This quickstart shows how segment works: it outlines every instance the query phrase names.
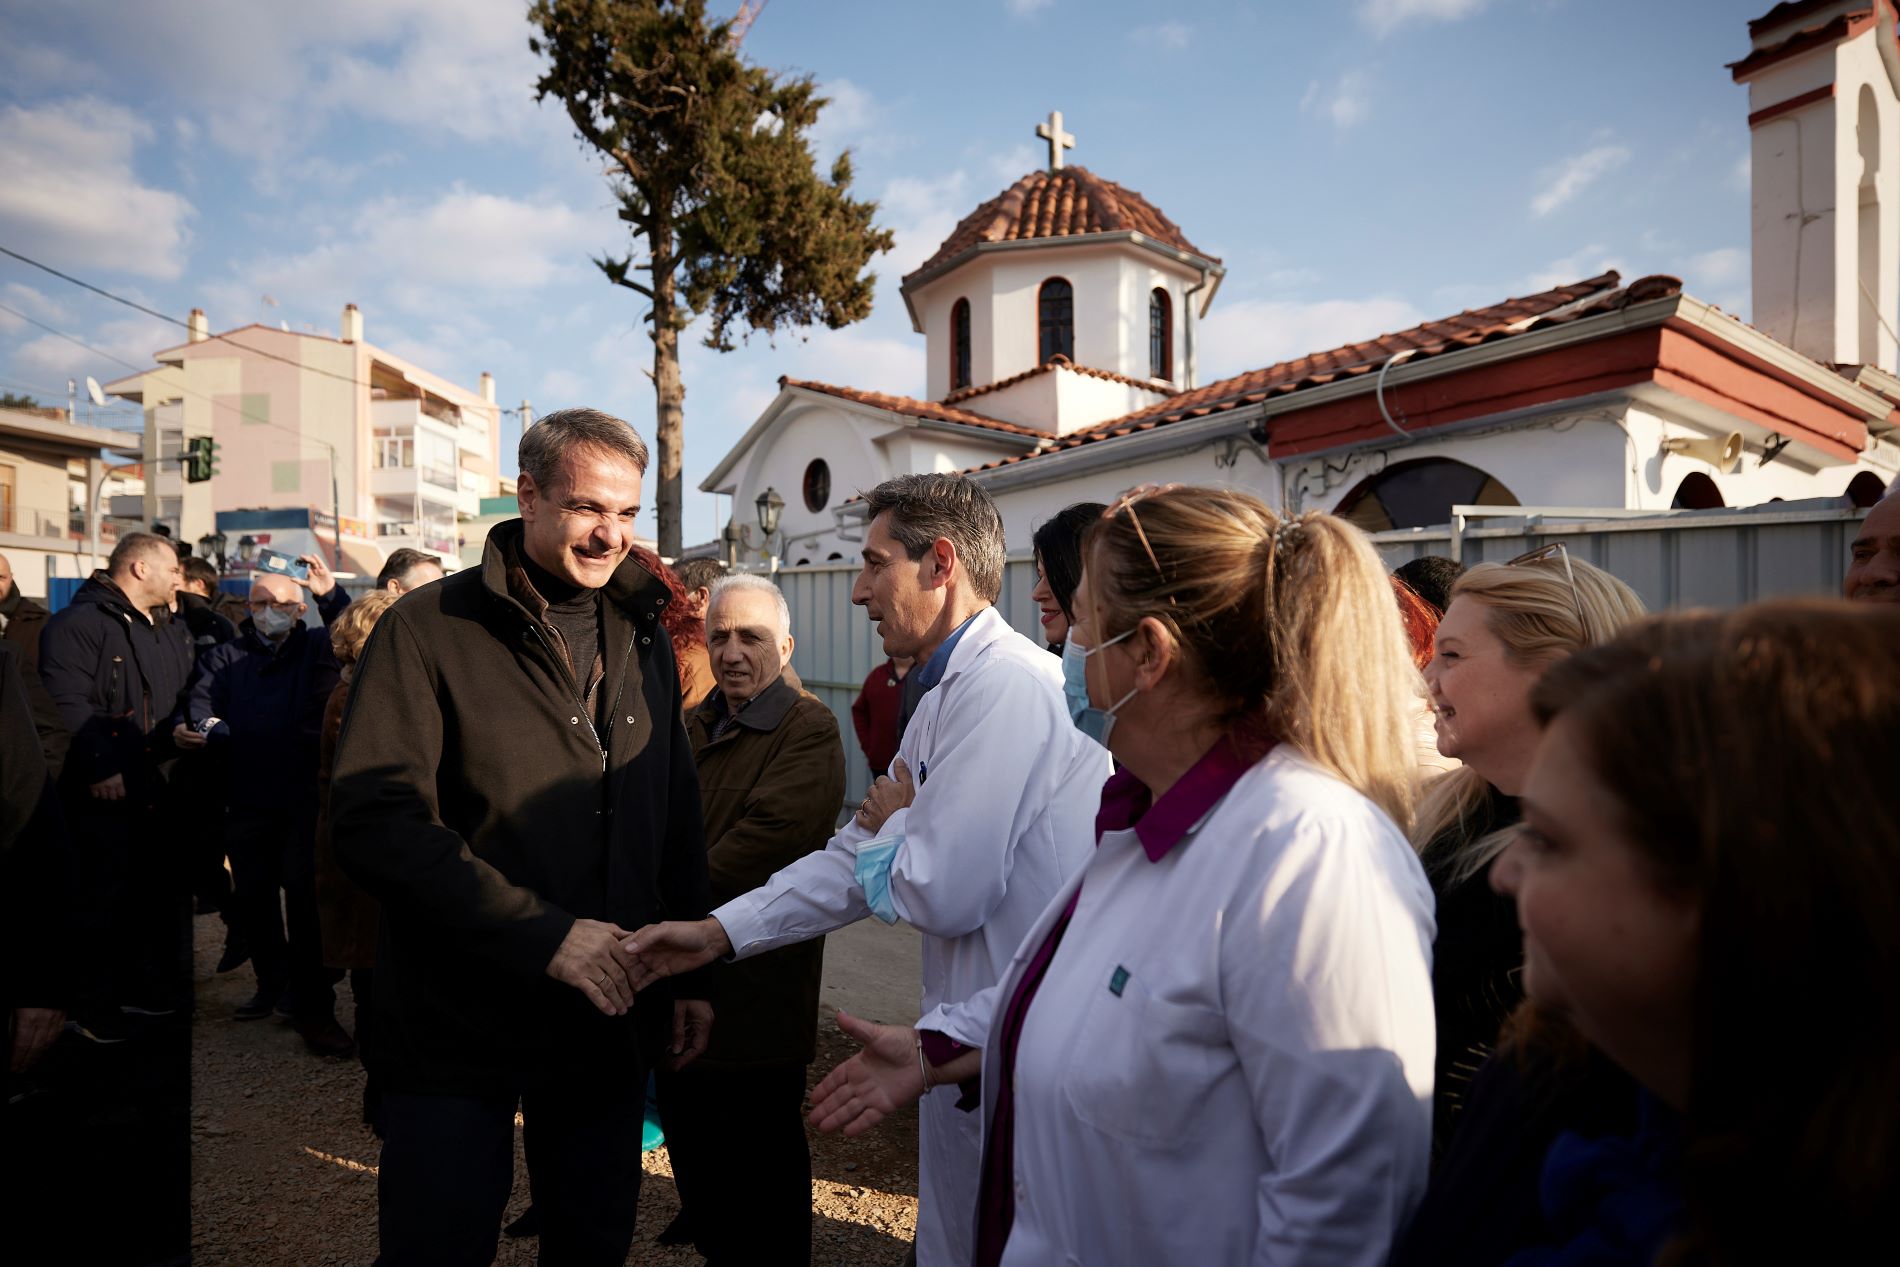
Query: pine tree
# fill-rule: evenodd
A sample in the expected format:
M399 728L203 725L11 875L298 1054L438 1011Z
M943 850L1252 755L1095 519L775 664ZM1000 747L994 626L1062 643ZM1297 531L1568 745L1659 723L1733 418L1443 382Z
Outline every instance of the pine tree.
M729 22L708 21L703 0L534 0L530 16L538 31L529 46L549 59L536 96L561 100L583 143L602 154L635 250L593 260L610 281L644 296L654 349L652 376L656 391L657 520L659 553L674 557L681 547L683 389L678 362L678 335L697 315L708 314L707 347L729 352L734 338L821 323L837 330L870 314L875 276L865 271L874 254L891 249L891 234L874 226L875 203L849 197L852 169L847 152L821 178L806 135L826 103L809 77L778 77L743 60L732 45Z

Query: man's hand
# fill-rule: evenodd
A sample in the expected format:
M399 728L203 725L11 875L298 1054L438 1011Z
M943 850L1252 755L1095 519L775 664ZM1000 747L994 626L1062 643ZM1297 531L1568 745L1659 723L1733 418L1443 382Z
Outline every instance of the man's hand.
M710 918L699 921L673 921L650 925L625 938L620 947L632 960L633 990L641 990L659 980L693 970L731 953L731 943L717 919Z
M864 1133L891 1113L916 1102L924 1094L924 1079L918 1056L919 1035L912 1028L866 1022L841 1011L836 1015L840 1029L861 1044L862 1050L832 1070L811 1093L813 1107L808 1119L815 1128L826 1133L841 1130L848 1138Z
M909 807L915 800L916 788L910 772L901 757L894 759L891 776L879 777L862 803L856 817L858 824L875 834L898 809Z
M630 935L614 924L587 919L577 919L547 966L547 975L581 990L602 1012L612 1016L624 1015L632 1005L634 990L629 974L633 966L632 956L622 949L621 942Z
M105 801L119 801L125 798L126 792L123 774L115 774L106 779L91 785L89 790L92 797Z
M308 589L313 597L320 598L328 594L336 585L334 575L320 556L313 553L299 555L300 560L308 566L308 579L298 580L297 583Z
M704 1053L708 1045L713 1019L713 1009L711 1003L701 1000L677 1000L674 1005L673 1040L668 1052L668 1068L674 1071L682 1070Z
M15 1074L22 1074L32 1067L58 1037L65 1023L66 1015L62 1010L22 1007L13 1012L13 1038L9 1070Z
M174 727L173 736L174 744L181 749L197 749L207 746L207 736L197 731L194 727L181 723Z

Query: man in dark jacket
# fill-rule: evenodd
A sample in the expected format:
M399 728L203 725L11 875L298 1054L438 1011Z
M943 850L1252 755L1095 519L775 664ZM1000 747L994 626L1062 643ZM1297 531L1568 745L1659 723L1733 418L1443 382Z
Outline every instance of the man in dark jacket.
M728 965L719 978L721 1020L704 1058L688 1071L659 1074L660 1105L682 1211L673 1240L692 1239L711 1267L764 1263L795 1267L811 1262L811 1165L802 1107L815 1044L824 939L817 938ZM726 902L763 884L780 868L827 845L845 795L845 759L838 724L827 705L802 688L788 663L793 648L788 607L778 587L761 577L737 574L714 582L706 618L708 647L718 687L687 720L700 779L713 901Z
M220 913L226 925L225 951L217 966L219 972L232 970L249 958L243 935L234 919L232 891L223 842L225 752L220 745L178 765L172 783L188 850L193 892L199 914ZM184 583L177 593L177 616L184 621L198 657L238 637L238 626L221 612L213 601L222 595L218 570L205 559L190 555L182 560ZM248 609L240 606L241 619L248 619Z
M261 1019L279 1010L290 1016L311 1051L328 1056L353 1055L353 1044L334 1018L336 973L323 965L315 883L314 839L322 710L340 675L327 633L306 628L300 585L311 591L326 627L350 602L318 555L303 555L309 579L262 573L253 579L248 618L237 638L201 656L190 693L187 719L195 726L210 724L224 768L223 848L231 859L239 928L246 940L259 984L255 995L234 1013L237 1020Z
M634 998L620 941L659 911L706 911L709 899L696 776L682 726L679 679L660 617L668 588L630 557L647 448L628 424L592 409L553 413L525 432L519 449L521 518L491 529L481 564L409 593L382 616L358 665L332 777L329 825L342 867L383 904L375 997L383 1085L379 1263L490 1264L511 1182L514 1118L519 1105L546 1264L622 1264L635 1231L646 1073L664 1045L678 1067L703 1051L712 1016L702 987L683 977L669 997Z
M226 597L221 590L219 574L212 563L191 555L181 560L184 582L177 595L177 615L184 620L199 656L238 637L237 621L248 617L248 610L240 606L237 610L242 614L235 619L227 616L220 608L220 599Z
M30 712L51 776L57 780L70 739L44 686L38 670L40 640L50 613L44 605L24 595L19 589L6 556L0 554L0 639L16 652L15 662L29 706Z
M103 571L95 573L47 624L40 646L41 677L72 740L59 785L81 880L80 919L86 956L75 1020L84 1036L108 1042L125 1038L120 1012L165 1016L178 1008L188 987L184 868L176 853L166 789L166 770L182 749L201 747L204 740L175 724L192 657L182 624L153 616L166 608L182 578L177 554L168 539L137 532L120 539Z

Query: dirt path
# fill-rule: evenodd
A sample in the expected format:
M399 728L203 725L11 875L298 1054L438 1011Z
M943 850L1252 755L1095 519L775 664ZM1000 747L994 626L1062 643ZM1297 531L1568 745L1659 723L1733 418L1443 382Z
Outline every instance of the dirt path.
M291 1028L273 1021L235 1023L229 1016L255 986L248 967L215 979L210 974L221 944L222 926L215 917L200 917L196 926L197 1004L192 1053L192 1196L193 1262L201 1267L260 1267L370 1264L376 1255L376 1139L360 1121L362 1071L354 1061L325 1060L308 1054ZM915 1232L916 1119L911 1111L856 1140L812 1134L815 1212L813 1262L820 1267L898 1267ZM703 1261L693 1250L656 1247L654 1238L678 1210L664 1147L647 1155L637 1235L628 1263L695 1266ZM820 1054L812 1073L818 1078L854 1049L830 1023L821 1023ZM505 1267L530 1267L536 1242L503 1240L497 1262ZM516 1183L506 1216L511 1219L527 1206L527 1182L517 1133ZM346 983L339 987L339 1015L347 1021L353 1008Z

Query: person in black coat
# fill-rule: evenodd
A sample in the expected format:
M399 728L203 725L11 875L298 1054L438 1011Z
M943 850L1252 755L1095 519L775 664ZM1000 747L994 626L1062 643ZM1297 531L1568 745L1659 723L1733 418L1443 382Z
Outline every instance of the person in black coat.
M257 977L257 992L233 1014L237 1020L262 1019L281 1009L316 1054L342 1057L353 1053L352 1042L335 1019L335 972L323 964L315 882L314 834L317 820L318 772L322 711L340 675L327 634L306 628L300 586L308 589L326 626L350 603L319 556L304 555L308 580L264 573L253 578L248 617L237 638L202 655L190 692L186 718L194 728L208 726L224 768L222 846L232 860L238 930L244 934Z
M655 918L701 918L711 904L697 777L681 718L681 684L660 615L670 592L630 554L648 451L629 425L595 410L552 413L527 431L520 445L520 518L491 529L481 564L406 594L381 617L357 666L332 776L329 811L332 845L343 870L383 904L374 1002L383 1088L379 1226L383 1267L492 1263L511 1182L515 1112L521 1112L544 1263L622 1264L634 1234L647 1073L663 1053L680 1068L705 1049L713 1014L704 983L687 977L633 997L623 939Z
M57 780L70 739L44 686L38 670L40 640L50 613L44 605L24 595L20 590L5 556L0 554L0 639L15 652L14 661L51 776Z
M41 676L72 742L58 783L80 878L80 918L86 955L74 1018L84 1035L106 1041L124 1039L122 1013L168 1015L182 1005L188 985L188 918L183 868L175 858L166 784L169 768L181 751L202 746L203 740L178 726L176 717L192 661L184 627L164 614L182 577L176 550L164 537L136 532L120 539L103 571L96 572L48 622L40 646Z

